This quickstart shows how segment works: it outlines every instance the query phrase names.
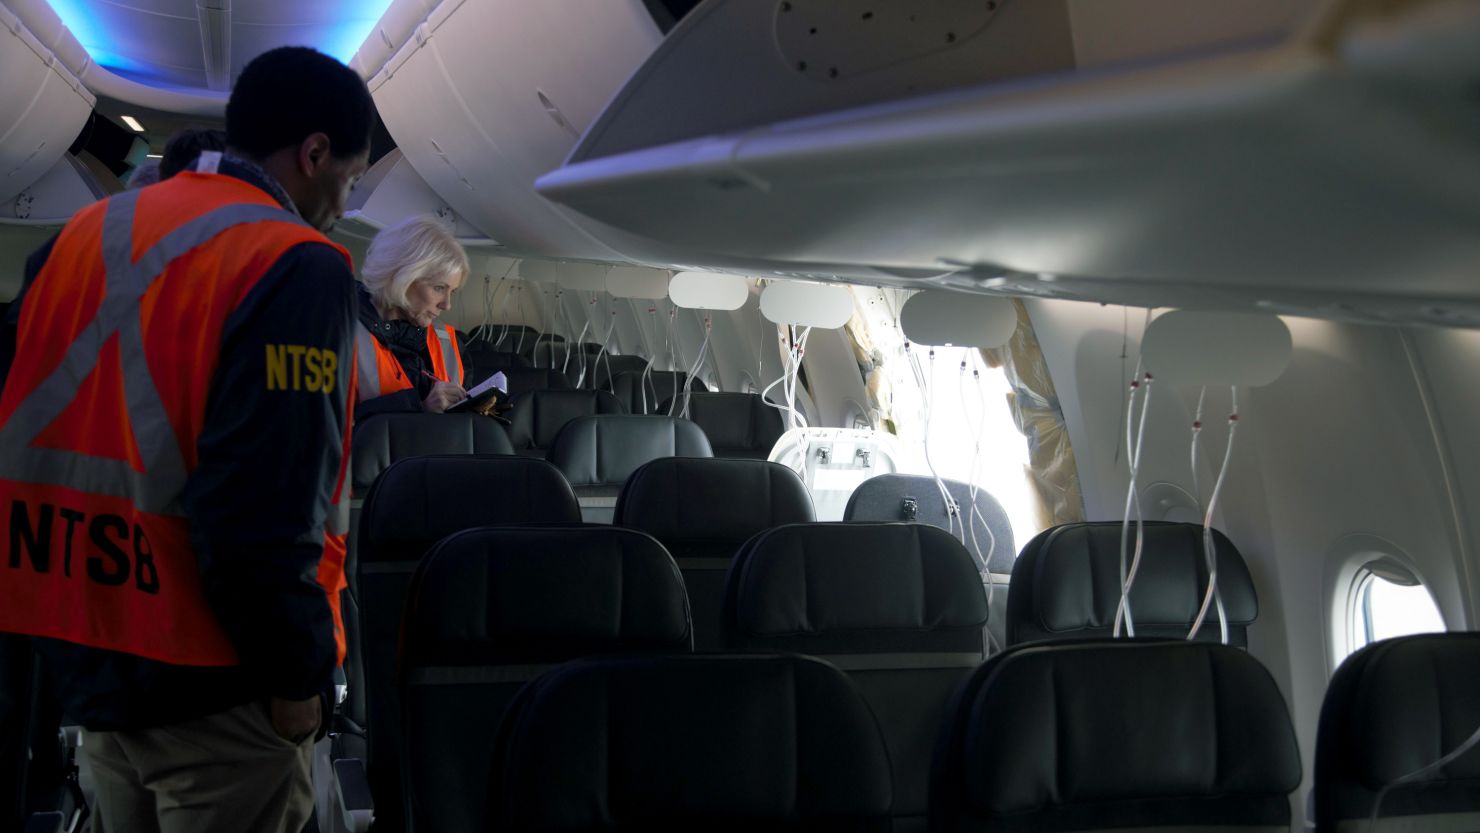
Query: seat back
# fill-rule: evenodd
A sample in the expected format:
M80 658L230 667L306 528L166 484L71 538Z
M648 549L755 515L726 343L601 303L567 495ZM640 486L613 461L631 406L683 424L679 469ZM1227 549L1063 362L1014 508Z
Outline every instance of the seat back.
M360 519L358 557L352 588L356 606L360 672L350 678L351 691L362 691L372 785L383 811L398 807L400 710L395 682L395 659L402 611L414 571L422 556L442 538L465 529L495 525L580 522L579 510L571 490L557 470L545 462L513 456L434 455L403 459L386 470L369 490Z
M710 439L716 457L767 460L773 447L785 430L780 410L770 406L757 394L730 392L702 392L690 392L687 418L699 425ZM659 404L658 413L668 414L673 403L671 399ZM677 407L672 409L675 415L683 416L683 399L679 397Z
M693 656L685 657L580 660L550 672L520 691L499 732L492 783L495 829L503 831L831 831L888 831L890 798L889 761L870 710L844 675L817 659L791 656Z
M506 708L520 687L557 663L577 657L624 652L686 653L691 647L691 632L683 583L672 560L657 541L639 532L611 527L516 527L468 530L443 540L423 559L410 590L403 629L401 691L404 714L405 781L411 829L438 831L479 831L489 829L484 793L490 781L490 747Z
M533 368L517 368L503 371L508 381L508 393L512 398L535 391L554 390L569 390L575 387L566 374L557 369Z
M817 655L848 672L878 718L893 763L895 831L924 831L928 806L928 775L933 747L951 696L965 675L981 662L988 605L973 560L960 543L944 531L922 524L822 523L782 526L755 536L737 553L728 576L724 614L727 648L747 652L796 652Z
M380 474L392 464L403 458L433 454L470 454L493 455L514 453L508 434L497 421L477 414L394 413L376 416L354 426L351 471L353 493L361 497Z
M649 362L640 356L629 354L624 355L608 353L603 355L599 354L593 357L592 371L589 381L591 387L606 390L611 389L611 379L620 374L628 372L642 373L646 368Z
M663 543L681 568L691 604L697 652L715 652L722 649L721 613L726 572L736 551L752 536L767 529L785 524L813 522L814 516L811 500L799 477L787 467L764 461L673 457L655 460L639 467L627 479L617 500L612 523L645 531Z
M1301 763L1291 720L1279 690L1265 668L1244 651L1220 644L1122 639L1017 646L991 658L970 675L950 709L932 769L931 830L946 833L1053 831L1237 830L1265 833L1289 829L1289 795L1301 781Z
M978 487L973 504L970 484L948 479L940 481L957 505L959 515L951 515L935 478L928 476L891 473L872 477L857 486L847 502L843 520L848 521L913 522L929 524L961 536L964 527L967 547L987 562L980 567L988 567L994 573L1009 574L1017 554L1010 521L1004 508L990 493ZM971 537L973 533L977 536L974 545Z
M630 474L643 464L664 457L712 457L712 451L702 431L690 421L668 417L647 417L628 415L602 415L577 418L567 423L554 440L548 458L566 477L576 491L585 520L610 524L620 488Z
M515 453L542 458L546 456L556 437L568 422L580 417L608 414L624 414L627 410L615 397L605 391L583 390L537 390L527 392L517 397L508 416L511 422L508 430Z
M627 406L630 413L669 415L668 409L658 407L665 402L669 402L684 391L687 374L681 371L655 371L645 374L639 371L616 373L610 380L608 389ZM694 379L688 389L692 392L707 392L707 387L700 379Z
M1025 546L1013 567L1007 609L1006 635L1009 646L1032 641L1112 636L1120 595L1120 522L1093 522L1058 525L1036 536ZM1200 524L1147 522L1144 528L1143 555L1129 599L1136 636L1184 638L1198 614L1208 584ZM1258 617L1257 595L1243 558L1226 536L1214 529L1219 591L1229 620L1229 644L1247 646L1247 627ZM1216 611L1211 609L1196 637L1201 640L1219 641L1220 631ZM1127 537L1127 560L1134 544L1134 525Z
M1319 722L1315 764L1315 820L1318 833L1354 830L1429 832L1480 830L1480 747L1474 747L1445 766L1387 790L1378 808L1379 824L1369 825L1379 793L1405 776L1424 770L1458 749L1480 729L1480 632L1458 632L1405 637L1375 642L1347 658L1329 683Z

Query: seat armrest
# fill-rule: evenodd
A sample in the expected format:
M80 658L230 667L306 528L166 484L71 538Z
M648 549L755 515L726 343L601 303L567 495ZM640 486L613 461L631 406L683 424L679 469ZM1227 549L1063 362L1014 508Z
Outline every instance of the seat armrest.
M374 818L374 805L363 761L357 758L346 758L333 761L334 778L340 813L346 830L350 833L368 833Z

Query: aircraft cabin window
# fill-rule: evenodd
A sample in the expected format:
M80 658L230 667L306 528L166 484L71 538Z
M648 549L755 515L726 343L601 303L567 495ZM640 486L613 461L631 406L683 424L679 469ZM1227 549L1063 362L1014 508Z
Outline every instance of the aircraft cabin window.
M1352 652L1380 640L1422 633L1441 632L1446 630L1441 614L1432 596L1424 585L1407 569L1382 560L1359 569L1354 582L1349 612L1350 632L1349 646Z

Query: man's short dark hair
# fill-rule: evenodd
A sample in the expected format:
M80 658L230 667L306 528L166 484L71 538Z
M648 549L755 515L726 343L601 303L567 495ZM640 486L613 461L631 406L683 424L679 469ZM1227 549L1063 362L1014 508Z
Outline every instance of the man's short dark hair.
M260 160L285 147L295 147L312 134L321 132L329 136L331 152L337 159L355 156L368 148L376 110L365 82L352 70L333 58L306 47L279 47L256 57L245 67L237 79L226 108L226 136L229 147Z
M159 164L159 175L161 180L168 179L193 164L203 151L224 151L226 146L226 133L218 129L186 129L175 134L166 145Z

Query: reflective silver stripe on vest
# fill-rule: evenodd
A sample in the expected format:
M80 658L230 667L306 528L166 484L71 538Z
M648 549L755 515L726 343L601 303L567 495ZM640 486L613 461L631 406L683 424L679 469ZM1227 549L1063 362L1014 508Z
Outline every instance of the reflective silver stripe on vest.
M105 294L94 316L67 349L59 366L27 396L0 430L0 477L18 482L69 487L88 493L128 498L143 512L180 515L178 499L187 477L183 455L145 357L140 306L142 297L173 261L236 225L274 220L302 224L301 220L278 206L235 204L215 209L172 230L135 261L131 261L135 209L139 190L112 197L105 207L101 244L105 270ZM102 347L115 334L119 335L128 418L145 472L136 472L128 461L30 445L70 406L80 385L96 367Z
M357 399L363 401L381 396L384 392L381 387L377 357L377 348L374 337L362 324L356 323L355 347L356 357L358 394Z
M437 337L443 361L443 365L446 369L449 377L448 381L461 386L463 382L462 370L452 335L447 327L433 323L432 327Z

